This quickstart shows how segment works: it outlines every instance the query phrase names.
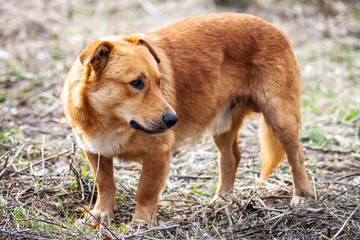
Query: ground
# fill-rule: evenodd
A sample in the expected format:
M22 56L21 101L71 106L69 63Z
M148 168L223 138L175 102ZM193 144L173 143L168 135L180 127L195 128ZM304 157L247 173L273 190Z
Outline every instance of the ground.
M360 239L360 107L360 3L356 0L279 0L254 1L240 0L193 1L157 0L118 1L70 0L36 1L4 0L0 6L0 177L0 238L5 239L242 239ZM208 135L198 142L190 144L174 152L168 181L161 197L156 224L152 226L131 225L135 204L135 191L141 168L139 164L116 163L117 205L116 218L110 225L104 224L85 225L78 220L83 218L84 212L82 207L94 203L93 188L93 177L81 151L73 141L70 130L64 118L59 99L62 83L70 66L76 57L91 40L104 36L148 31L186 16L223 11L244 12L262 17L277 25L288 34L303 75L302 121L300 131L308 173L316 195L316 200L300 209L292 209L289 205L292 193L291 179L286 161L262 184L258 184L261 164L256 135L258 116L246 121L240 133L239 144L242 151L242 160L238 170L233 199L221 200L213 204L208 203L215 191L218 173L217 164L217 152Z

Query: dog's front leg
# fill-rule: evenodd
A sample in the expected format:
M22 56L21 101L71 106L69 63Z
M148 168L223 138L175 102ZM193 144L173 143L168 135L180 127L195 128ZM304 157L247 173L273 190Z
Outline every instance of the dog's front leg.
M96 178L96 183L98 192L95 207L91 212L95 216L105 221L111 220L115 217L113 211L116 207L116 203L115 199L116 189L113 172L113 158L105 157L100 155L100 160L98 163L98 155L85 151L85 154L89 162L94 179Z
M143 157L143 163L142 172L139 180L136 197L137 199L137 203L135 211L134 220L139 221L154 222L156 218L156 214L159 198L160 193L164 186L167 177L169 172L170 152L163 154L148 154Z

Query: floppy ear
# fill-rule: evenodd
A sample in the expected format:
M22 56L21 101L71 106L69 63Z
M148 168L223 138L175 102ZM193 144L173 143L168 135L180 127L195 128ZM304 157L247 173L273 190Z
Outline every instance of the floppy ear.
M82 65L85 67L91 64L92 68L97 72L102 71L105 67L108 61L109 55L114 46L114 44L108 41L94 40L88 45L84 51L80 54L79 59Z
M133 34L129 36L126 36L123 38L124 40L134 44L137 45L143 45L147 47L149 51L155 59L157 63L160 63L160 60L155 51L150 40L144 35L140 34Z

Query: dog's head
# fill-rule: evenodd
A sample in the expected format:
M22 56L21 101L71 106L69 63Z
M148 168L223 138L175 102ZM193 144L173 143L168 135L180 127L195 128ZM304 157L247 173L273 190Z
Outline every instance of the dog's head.
M85 111L93 112L89 118L97 118L104 122L124 122L133 128L139 130L152 134L157 134L165 131L175 125L178 120L177 115L165 99L162 93L162 76L157 65L160 61L150 41L141 35L132 35L121 40L115 41L96 40L90 43L80 55L78 59L85 75L81 81L79 89L83 95L82 100L86 102Z

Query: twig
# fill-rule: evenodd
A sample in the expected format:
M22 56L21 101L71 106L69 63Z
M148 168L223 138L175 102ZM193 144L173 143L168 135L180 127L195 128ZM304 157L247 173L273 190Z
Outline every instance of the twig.
M35 166L42 163L43 161L47 161L53 159L53 158L61 156L71 151L71 148L61 153L55 154L57 155L50 156L42 160L40 160L31 164L33 165L31 166ZM21 172L29 169L31 167L29 166L30 167L26 167L18 171L19 172Z
M261 198L268 199L282 199L286 198L284 199L291 198L292 198L292 196L286 195L270 195L268 196L264 196Z
M41 149L42 161L43 176L45 176L45 163L44 158L45 160L44 155L45 141L45 135L43 135L43 140Z
M158 238L155 238L143 235L137 234L135 234L131 236L135 237L139 237L141 240L143 238L153 240L162 240Z
M178 239L179 226L177 226L176 229L175 239Z
M195 233L195 237L196 239L199 233L200 218L197 218L197 223ZM177 236L177 233L176 234Z
M359 172L351 173L344 175L334 179L334 181L338 181L343 179L346 178L354 176L360 175L360 170Z
M69 193L63 193L58 193L58 194L42 199L45 200L49 200L57 197L58 196L62 196L66 195ZM72 191L68 194L74 194L80 193L80 191ZM26 197L21 197L23 198L27 197L32 195L33 194L29 194L29 195L24 196ZM92 192L88 190L86 192L90 193Z
M284 216L288 215L288 213L292 213L290 212L292 211L288 212L287 211L275 217L268 220L267 222L269 222L276 219L277 217L278 219L275 223L270 226L270 232L272 232L272 228L273 229L283 220Z
M28 100L26 101L31 102L32 102L38 99L42 96L41 93L43 93L48 90L53 89L58 85L62 83L54 83L49 85L37 88L34 89L27 93L27 96L29 96ZM22 77L26 78L25 76Z
M126 239L136 237L134 236L139 235L144 236L142 235L148 232L153 231L166 230L174 228L178 228L180 226L177 224L174 225L167 226L161 227L157 227L147 230L137 233L133 235L131 235L125 236L120 238L122 239Z
M14 232L10 232L3 230L0 229L0 233L3 233L0 236L4 234L4 235L20 237L22 238L34 240L55 240L57 239L47 238L46 238L38 236L25 235L20 233Z
M230 229L231 229L232 239L234 239L233 224L231 218L230 212L228 206L225 206L225 212L226 212L229 223Z
M94 181L94 183L91 196L89 204L88 208L89 206L88 212L90 211L91 205L92 203L95 190L96 184L97 179L98 175L100 160L101 147L99 147L98 159L96 173ZM87 219L87 215L86 213L84 224L83 231L84 231L86 225Z
M256 201L259 203L261 203L259 204L265 208L267 208L266 204L264 202L261 198L256 197L255 200Z
M216 232L218 234L219 238L223 240L224 239L220 234L218 230L214 225L215 224L212 224L213 228Z
M255 195L252 196L252 195L254 191L252 188L248 195L246 203L243 205L241 210L240 211L241 215L252 200L253 202L253 199L257 196ZM237 200L234 200L236 198L233 198L233 201L235 201L235 204L236 202L238 206L242 205L238 203Z
M316 177L312 176L313 186L314 192L315 200L319 200L317 198L317 190L316 185L315 178Z
M350 215L346 220L342 226L338 231L331 239L332 240L336 239L337 236L342 232L346 225L350 220L357 210L359 209L360 205L359 203L356 208L352 211Z
M24 148L26 144L27 143L23 144L19 147L21 148L18 148L14 156L13 155L8 163L8 166L11 166L14 161L20 154L23 148ZM1 171L0 175L0 179L6 171L6 167Z
M135 196L135 194L127 188L125 186L124 187L122 183L121 185L121 183L117 181L118 184L127 192L129 192L127 193L131 196ZM136 203L137 202L132 199L133 198L128 198L130 199L134 202L132 203Z
M235 201L235 203L238 207L240 211L244 208L243 207L241 203L235 198L237 197L233 197L232 199L234 203Z
M351 156L353 156L355 158L359 158L360 160L360 154L358 153L352 153Z
M170 178L181 178L196 179L212 179L212 177L210 176L198 176L184 175L174 174L169 177Z
M98 232L99 238L102 238L102 225L99 226L99 231Z
M223 200L227 202L227 205L226 205L222 207L221 207L214 212L217 213L221 211L227 207L233 204L233 202L231 202L225 198L220 194L220 197L224 199Z
M283 213L267 220L267 222L270 222L276 219L281 218L282 218L287 215L292 214L292 211L290 210L288 210Z
M288 211L287 210L283 210L271 208L261 207L257 206L253 206L252 208L258 210L263 210L270 211L279 212L283 213Z
M14 217L12 213L10 212L8 215L7 220L9 220L9 222L10 222L12 226L16 231L17 232L19 233L19 229L15 226L14 221Z
M80 200L84 200L85 198L85 192L83 184L83 180L80 173L77 168L75 160L76 160L75 154L76 150L76 143L74 139L73 135L71 135L72 145L72 166L74 170L74 172L77 176L78 181L79 181L82 193L82 199Z
M306 145L304 145L304 148L314 150L316 151L320 151L324 153L330 153L328 152L335 153L343 153L341 154L355 153L355 150L349 149L332 149L321 147Z
M318 181L318 183L331 184L336 184L348 186L355 187L353 186L357 187L359 186L359 184L355 185L353 185L348 183L335 181L329 181L326 180L322 181Z
M6 168L8 160L7 156L10 154L10 151L9 151L5 153L0 157L0 162L3 158L7 158L5 160L4 166L2 170Z
M253 175L253 179L254 187L257 194L258 191L258 185L256 183L256 177L255 170L255 166L254 161L255 163L255 158L254 154L252 154L252 158L251 165L253 168L253 172L252 177Z
M35 218L32 219L28 218L26 219L17 219L18 222L22 222L20 221L27 223L30 221L38 221L53 225L59 227L59 228L68 230L70 229L65 226L61 224L56 223L46 220ZM75 235L71 233L67 232L66 234L70 236L76 237L76 239L83 239L87 240L87 238L80 237L77 235ZM30 230L24 229L26 230L22 230L22 232L28 231Z
M355 188L360 186L360 184L357 184L357 185L350 187L352 188L347 189L331 199L329 200L331 201L335 200L337 197L341 196L347 192ZM326 196L325 194L324 197Z

